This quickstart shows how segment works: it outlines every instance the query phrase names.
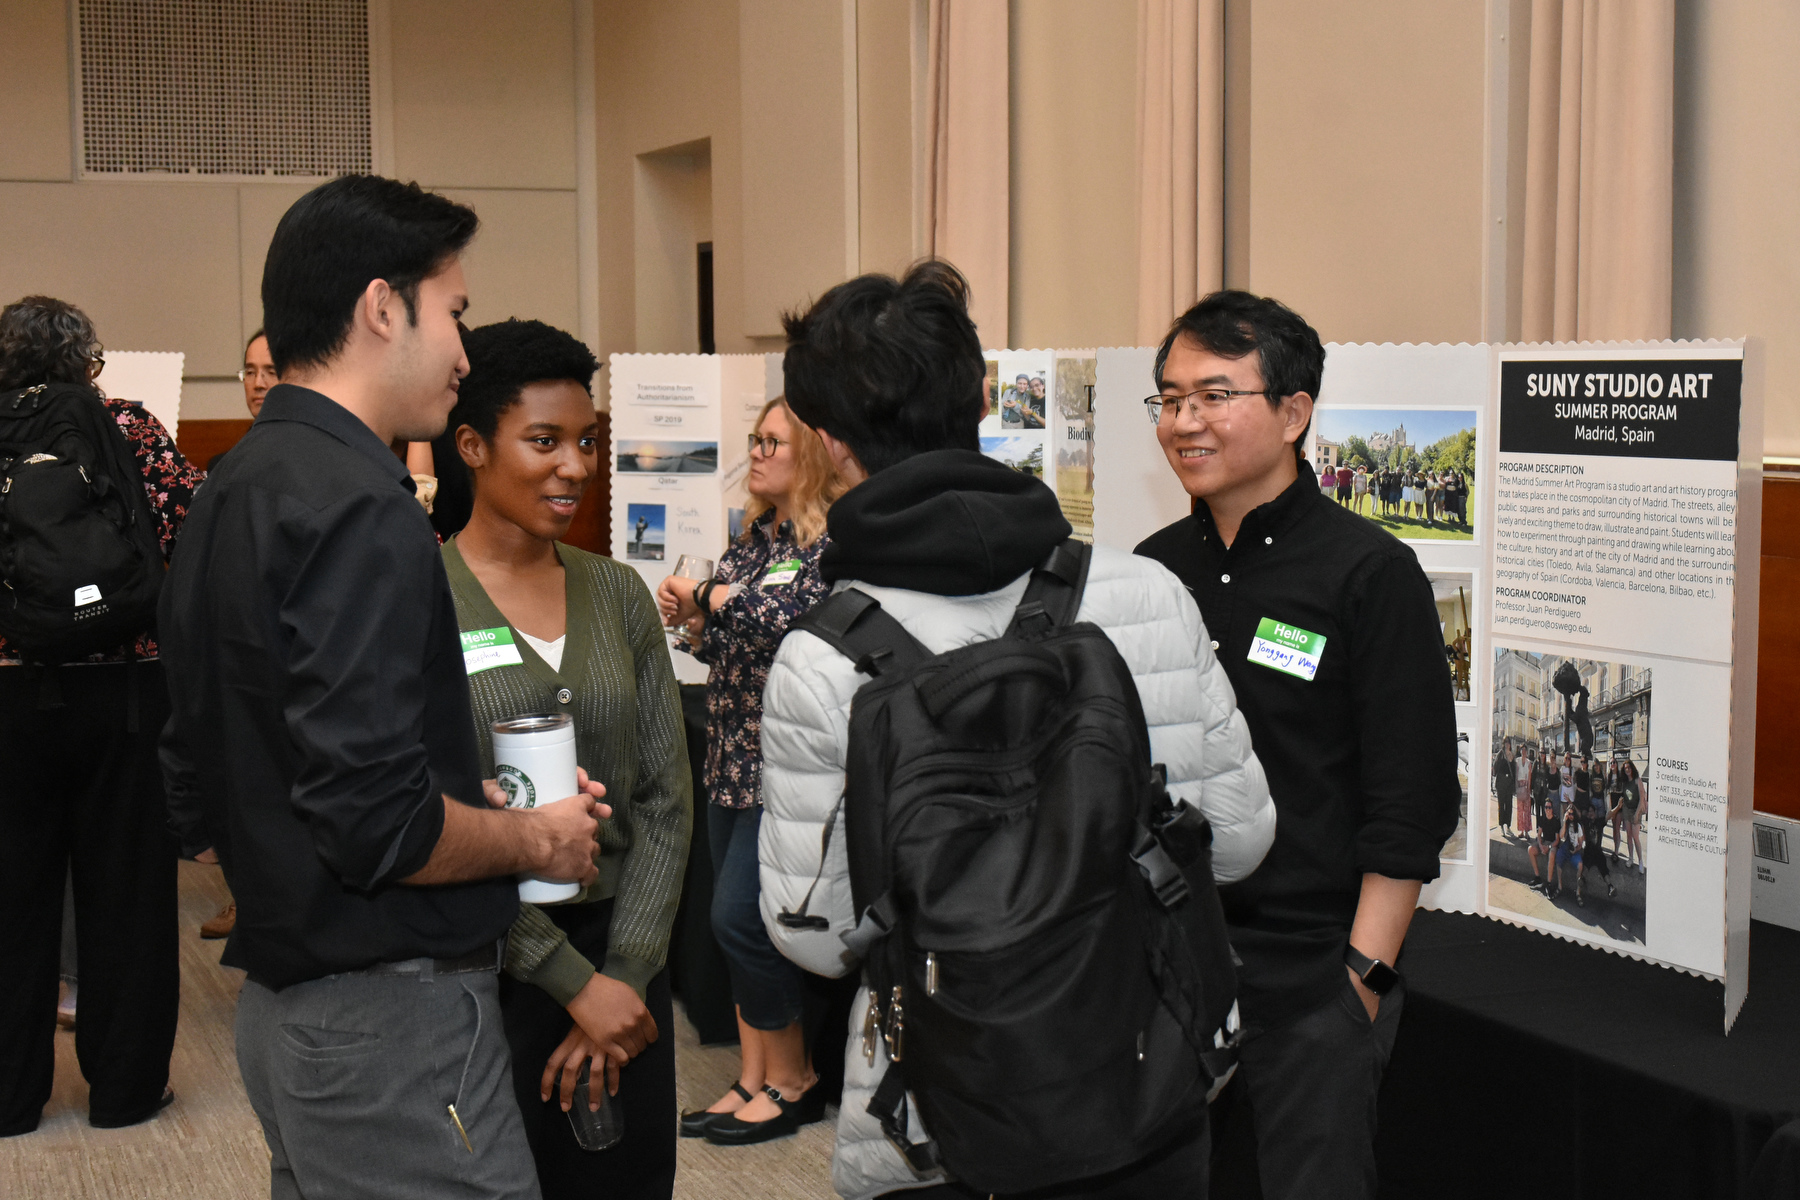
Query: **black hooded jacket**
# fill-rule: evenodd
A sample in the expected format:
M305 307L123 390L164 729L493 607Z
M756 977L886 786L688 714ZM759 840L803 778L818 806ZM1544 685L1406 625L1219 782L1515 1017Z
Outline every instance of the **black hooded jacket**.
M1072 532L1052 491L1043 482L971 450L943 450L917 455L874 475L835 502L828 515L829 546L821 556L820 570L827 583L847 579L947 596L976 595L999 590L1038 564Z

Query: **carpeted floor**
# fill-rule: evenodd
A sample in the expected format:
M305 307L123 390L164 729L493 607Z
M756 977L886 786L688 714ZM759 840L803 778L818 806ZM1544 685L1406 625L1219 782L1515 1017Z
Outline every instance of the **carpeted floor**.
M196 927L221 908L227 896L218 869L181 863L182 1010L170 1076L177 1100L154 1120L127 1130L94 1130L85 1121L86 1088L75 1062L72 1034L58 1032L56 1086L37 1133L0 1141L0 1200L249 1200L268 1195L267 1150L240 1083L233 1050L232 1015L242 973L218 966L223 943L199 940ZM833 1123L830 1118L795 1137L754 1147L724 1149L696 1140L682 1140L675 1196L696 1200L830 1197L829 1170ZM683 1109L705 1106L725 1091L738 1072L736 1047L702 1047L677 1007L678 1086Z

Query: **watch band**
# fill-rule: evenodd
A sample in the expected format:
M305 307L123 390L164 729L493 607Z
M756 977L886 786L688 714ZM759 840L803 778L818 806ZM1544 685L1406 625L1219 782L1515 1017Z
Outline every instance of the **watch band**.
M1346 965L1361 979L1365 986L1378 995L1385 995L1399 979L1399 974L1392 966L1364 954L1347 943L1344 958Z
M704 623L711 615L709 602L711 594L718 581L714 578L709 578L698 585L693 594L693 598Z

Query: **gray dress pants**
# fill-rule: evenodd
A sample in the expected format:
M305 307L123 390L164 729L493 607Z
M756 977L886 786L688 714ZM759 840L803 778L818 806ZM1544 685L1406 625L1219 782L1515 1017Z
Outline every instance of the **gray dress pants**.
M493 971L434 975L429 960L414 960L420 969L408 975L337 975L276 990L246 980L236 1015L236 1048L242 1078L271 1152L271 1200L421 1200L443 1198L539 1200L538 1181L512 1088L510 1056L499 1009L497 979Z

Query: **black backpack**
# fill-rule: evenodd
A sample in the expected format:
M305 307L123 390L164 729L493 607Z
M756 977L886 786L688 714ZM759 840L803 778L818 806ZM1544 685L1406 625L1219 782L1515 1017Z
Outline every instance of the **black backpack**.
M93 389L79 385L48 383L0 394L0 637L30 661L56 665L119 648L152 628L165 565L134 452Z
M1235 1040L1221 1033L1235 997L1235 972L1210 863L1211 828L1193 807L1169 803L1162 767L1152 765L1145 717L1130 669L1099 626L1069 623L1078 609L1092 548L1071 538L1037 569L1004 636L933 656L869 595L852 588L835 594L794 624L836 647L871 677L852 700L843 812L857 928L844 939L863 960L871 997L861 1047L873 1062L876 1037L884 1038L890 1064L868 1108L916 1170L942 1168L983 1193L1009 1193L1087 1178L1129 1165L1204 1127L1209 1086L1235 1059ZM914 1096L932 1140L914 1143L907 1134L907 1091ZM806 915L811 892L798 911L777 918L788 927L826 929L824 918Z

